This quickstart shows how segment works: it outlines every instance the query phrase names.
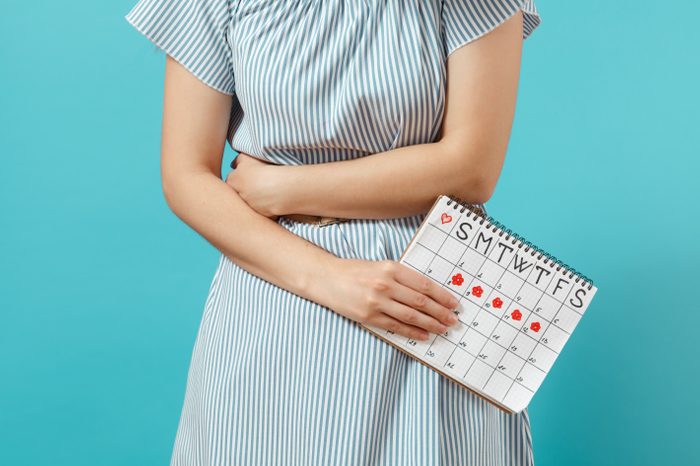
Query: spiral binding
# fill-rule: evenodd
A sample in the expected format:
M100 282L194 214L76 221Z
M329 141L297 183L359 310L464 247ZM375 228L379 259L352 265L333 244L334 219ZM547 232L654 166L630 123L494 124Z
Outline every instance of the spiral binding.
M526 253L531 250L531 255L534 256L539 253L537 260L545 256L544 264L549 263L550 268L557 265L556 271L564 270L572 278L576 277L575 284L581 280L584 286L588 283L588 290L592 289L593 281L573 268L521 236L515 233L497 220L488 214L483 206L472 204L454 195L448 195L449 200L446 203L456 209L460 206L464 207L458 212L463 213L467 210L476 217L480 218L479 224L482 225L486 222L487 224L486 228L491 229L494 233L500 229L499 237L506 235L506 242L512 237L512 244L519 243L518 248L525 246L524 252Z

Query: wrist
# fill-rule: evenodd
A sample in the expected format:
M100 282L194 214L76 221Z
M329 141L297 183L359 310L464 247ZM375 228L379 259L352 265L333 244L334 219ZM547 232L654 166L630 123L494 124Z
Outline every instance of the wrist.
M299 205L296 199L297 192L295 188L296 180L296 173L294 165L276 165L272 173L275 192L275 201L272 207L274 215L281 215L299 213L294 211L294 206Z
M298 166L291 165L287 166L276 166L274 174L275 176L275 187L276 199L274 207L274 215L281 215L299 213L303 213L299 207L308 205L303 199L303 190L305 183L303 179L301 170L304 166Z
M303 296L310 300L327 307L333 308L333 300L332 283L336 279L339 272L339 268L344 259L334 255L326 251L319 251L319 257L315 257L307 263L311 264L310 269L303 275L301 287Z

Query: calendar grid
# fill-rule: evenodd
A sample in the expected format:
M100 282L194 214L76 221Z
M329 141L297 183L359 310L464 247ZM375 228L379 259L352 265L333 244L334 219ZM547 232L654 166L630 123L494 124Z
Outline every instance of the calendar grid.
M428 250L436 256L441 258L447 262L458 267L458 265L456 264L452 264L449 260L449 259L442 256L439 253L432 250L426 246L422 244L419 243L420 245ZM499 264L487 256L486 256L479 251L475 249L471 249L475 252L485 259L485 260L490 261L496 264L500 267L504 267ZM552 296L554 300L555 298L561 305L563 305L558 308L557 315L559 311L564 304L566 299L568 299L570 293L573 288L573 286L570 291L567 294L563 302ZM554 325L555 326L560 330L570 335L570 332L565 329L562 328L553 322L554 318L553 316L551 323L550 321L550 325ZM524 334L531 338L535 341L539 341L538 339L532 338L532 336L526 333ZM507 266L504 269L504 271L507 271L507 267L512 263L510 261ZM510 299L514 298L510 296L509 296L505 293L502 293ZM580 315L582 315L575 310L576 309L571 309L575 312ZM427 224L434 228L438 228L431 224ZM522 290L522 284L519 288L518 292ZM528 275L528 279L532 272L533 268ZM526 279L525 279L523 284L523 286L526 281ZM554 351L558 353L557 351L551 348ZM545 292L543 292L543 294L548 294ZM459 294L463 297L465 295ZM470 277L472 277L471 273L470 275L469 273ZM442 230L437 229L441 232ZM513 260L515 257L514 255ZM501 231L503 230L498 230Z
M482 336L486 337L486 339L484 343L481 347L479 351L477 353L477 358L479 357L479 353L481 353L484 349L486 345L490 341L490 336L481 334L483 335ZM483 389L486 385L490 379L493 374L494 373L492 373L484 384L479 388ZM475 359L470 366L465 375L468 374L471 369L473 365L476 361L476 357ZM504 269L500 276L499 277L499 281L505 273L507 269L508 268L504 268ZM484 311L483 307L482 307L479 312L480 312ZM502 316L500 319L499 317L499 322L502 321ZM480 333L482 333L477 330L479 329L475 330ZM509 266L510 264L510 260L508 264ZM470 330L474 328L470 327ZM472 245L468 245L468 247L470 246Z
M519 378L522 371L526 366L531 358L533 353L537 347L537 345L536 344L530 352L527 358L525 358L525 363L521 368L513 379L513 380L506 393L506 397L508 393L509 393L513 386L513 384L517 383L517 379ZM544 292L543 295L539 298L537 303L536 304L537 306L544 295ZM532 365L535 366L534 362Z
M461 377L463 380L469 372L469 371L478 357L478 351L476 356L465 349L466 352L473 356L474 356L474 360L464 372L464 373ZM457 269L458 265L459 264L453 264L448 258L443 258L446 262L453 266L453 268L448 277ZM462 258L466 253L469 249L472 241L470 240L468 244L466 244L465 252L460 257L456 262L459 263ZM474 233L474 238L477 238L478 233L482 230L480 223L477 229ZM469 324L462 338L471 330L476 330ZM458 346L455 344L450 356L457 350ZM454 228L457 224L456 221L450 230L450 234ZM450 237L449 232L441 246L445 244L443 243ZM464 293L460 293L462 298L466 298L466 295ZM467 274L474 279L478 278L470 274ZM445 363L446 364L449 360L449 356ZM476 252L479 253L479 251L475 249ZM436 252L436 257L439 254ZM433 224L428 223L429 226ZM436 228L438 227L432 226ZM461 219L461 213L460 216ZM488 260L488 258L485 259ZM431 345L432 347L432 342ZM483 345L482 348L483 350ZM443 366L444 368L444 363Z
M505 347L498 342L492 340L490 335L486 335L474 327L470 327L469 330L471 331L475 331L487 339L485 341L477 353L481 353L489 342L492 342L497 345L506 350L499 360L495 365L494 370L489 376L488 378L479 388L483 390L486 387L493 376L498 370L498 368L503 359L508 352L509 348L513 342L521 332L520 328L518 330L511 340L509 344ZM517 252L515 252L508 263L504 266L498 265L503 268L503 272L500 274L499 279L495 281L497 283L501 280L503 276L507 272L508 268L515 260L517 256ZM535 269L535 267L532 267L526 276L522 278L523 281L515 295L516 298L522 290L530 276ZM513 383L517 383L527 390L533 392L532 390L516 381L515 378L518 378L519 372L512 381L511 384L506 392L503 396L504 400L511 388ZM524 361L524 365L528 363L528 358L522 358L518 353L510 352L515 356ZM490 261L490 256L482 254L476 248L472 249L485 258L485 261ZM539 340L532 338L532 336L526 333L524 333L527 337L531 339L537 343ZM505 322L503 319L504 314L500 316L498 323ZM465 377L473 365L476 360L476 358L470 366L470 367L465 373ZM474 242L478 238L477 233L475 233L475 237ZM485 311L482 307L479 311ZM498 236L499 237L503 236L500 233ZM499 233L503 230L498 229ZM471 245L471 241L468 246L469 248ZM493 328L497 328L498 324L497 325ZM469 353L473 356L475 354ZM488 227L487 230L491 230ZM542 295L544 297L544 291ZM511 325L509 324L506 322L507 325ZM505 296L505 293L502 294ZM521 249L520 247L517 249Z
M399 261L435 281L459 298L462 305L457 309L460 324L421 342L383 329L372 330L423 363L509 412L516 412L525 408L553 365L596 291L589 280L571 282L566 280L568 269L561 273L541 258L550 256L510 230L505 231L500 223L484 217L472 211L457 213L448 196L440 196L415 234ZM589 285L590 295L583 289L584 285Z
M502 267L502 266L488 257L489 256L485 256L480 252L479 251L474 249L474 251L486 260L495 263L500 267ZM570 332L553 323L554 318L553 316L551 324L549 325L554 325L560 330L570 335ZM564 302L559 301L557 300L559 299L555 298L562 306L560 307L558 309L557 314L563 305L565 305ZM503 294L509 298L510 299L515 298L508 295L504 292ZM519 286L518 292L522 291L522 284L520 288ZM441 255L440 257L449 262L448 259L444 258ZM571 309L575 312L580 315L582 314L578 313L575 309ZM524 334L531 338L532 338L530 334ZM438 255L438 254L433 252L433 251L426 247L429 250L435 254ZM564 299L568 299L569 293L566 294L567 298ZM532 269L531 271L528 275L528 278L531 273L532 273ZM533 340L538 341L538 340L534 339L534 337ZM420 245L424 247L426 246L422 245ZM507 270L507 266L506 267L506 272ZM508 265L510 265L510 261L509 263ZM525 282L526 281L524 281L523 286ZM470 276L472 276L471 273Z
M517 337L521 333L519 329L513 337L509 345L505 348L506 350L499 360L496 365L496 369L499 366L506 354L508 354L508 349L512 343ZM532 274L532 269L519 288L518 293L515 293L517 297L524 286L527 282L527 278ZM485 387L496 372L494 371L489 377L484 386ZM504 395L504 399L508 394L508 393L512 387L512 383ZM503 315L498 322L505 322L503 319ZM517 353L513 353L517 357L521 357ZM504 268L504 275L507 270L507 265L505 270ZM513 254L513 261L516 256L517 255ZM527 359L525 359L525 364L527 364ZM510 262L507 264L510 265ZM534 271L534 266L533 269Z
M473 365L479 357L483 350L489 342L493 342L494 341L490 339L490 335L486 335L476 328L471 326L471 323L470 323L465 334L466 336L469 331L474 331L478 333L484 337L485 341L478 351L475 354L465 349L465 351L471 355L475 358L466 370L462 378L466 377ZM434 254L434 256L427 268L428 270L437 256L441 258L454 267L452 273L457 269L457 264L453 264L449 259L443 257L436 251L434 251L427 246L420 243L420 244ZM505 274L507 272L508 268L515 259L517 254L516 251L511 258L505 266L503 266L495 262L498 266L502 268L502 271L496 283L500 281ZM479 228L473 232L473 238L466 246L465 253L472 247L472 242L476 242L479 238L478 234L482 232L482 228L479 224ZM515 294L516 297L522 289L525 284L535 268L533 266L528 273L527 276L523 277L523 282ZM484 255L475 247L471 249L484 258L484 264L488 261L492 261L488 254ZM511 345L504 346L497 342L494 343L500 346L506 350L506 352L499 360L494 369L497 369L498 366L507 352L508 349ZM442 247L449 237L455 225L452 226L448 234L447 233L438 250ZM492 377L495 371L491 373L488 379L484 382L482 386L477 388L483 389L488 383ZM527 358L522 358L518 353L512 353L517 357L523 360L526 365L527 361L528 363ZM431 342L429 349L433 346L437 338L434 338ZM519 329L510 342L514 341L520 331ZM428 223L429 227L437 228L439 232L441 230L434 225ZM529 338L536 342L539 341L526 334L525 335ZM450 355L452 355L457 348L456 344ZM473 276L469 274L470 277L477 279L478 275ZM498 322L505 322L501 316ZM481 307L480 312L488 312ZM442 367L449 361L449 356L447 360ZM491 230L490 228L486 228L487 232ZM464 290L468 291L468 287ZM490 364L485 362L485 364L490 365ZM463 293L462 295L464 298L465 296ZM523 386L525 388L529 390L528 388ZM495 238L496 235L492 236ZM505 296L505 293L502 294ZM500 237L501 235L497 235ZM481 269L483 267L483 263Z

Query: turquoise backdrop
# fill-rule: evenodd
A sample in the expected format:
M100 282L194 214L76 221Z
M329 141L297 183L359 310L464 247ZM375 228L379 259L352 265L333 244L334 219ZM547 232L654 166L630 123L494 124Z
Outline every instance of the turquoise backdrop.
M164 55L122 19L136 0L66 2L3 0L0 18L0 181L0 464L11 466L167 465L183 399L188 362L208 289L219 253L166 207L159 180L159 153ZM519 101L505 168L489 209L494 216L592 278L600 288L595 299L530 406L537 465L698 465L694 450L700 413L697 333L700 328L698 297L700 169L700 5L694 1L636 2L536 0L544 22L525 44ZM227 148L226 162L236 154Z

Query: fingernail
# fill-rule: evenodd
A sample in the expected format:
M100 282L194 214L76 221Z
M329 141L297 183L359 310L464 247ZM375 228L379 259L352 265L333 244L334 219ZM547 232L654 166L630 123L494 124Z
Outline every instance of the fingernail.
M452 308L454 309L458 306L459 302L457 299L453 298L451 301Z
M452 316L451 314L448 320L452 325L456 324L458 322L458 318L457 316L453 314Z

